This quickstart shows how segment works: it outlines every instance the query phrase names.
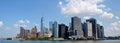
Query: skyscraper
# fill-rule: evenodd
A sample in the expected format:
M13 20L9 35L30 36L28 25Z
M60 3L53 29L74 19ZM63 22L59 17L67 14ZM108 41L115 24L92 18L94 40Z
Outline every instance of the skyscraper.
M59 34L59 31L57 22L55 21L53 24L53 37L58 38Z
M37 28L36 25L33 29L32 27L31 34L31 38L37 38Z
M72 24L70 22L68 28L69 38L72 38L73 33L72 28Z
M25 38L25 31L24 27L20 27L20 38Z
M25 30L25 38L31 38L30 30Z
M88 22L92 23L92 33L93 37L97 39L98 38L97 35L97 28L96 24L97 26L96 21L97 23L96 19L92 18L88 19L85 21Z
M43 34L39 34L43 37L44 37L44 19L45 18L41 17L41 33Z
M104 27L98 24L97 25L97 30L98 38L101 38L99 39L104 38Z
M102 26L100 26L101 34L101 38L104 38L104 27Z
M62 38L67 39L69 35L68 32L68 26L67 26L64 24L59 24L59 37Z
M73 37L79 38L83 37L83 33L82 28L81 19L75 16L76 17L72 17L71 19L72 25L72 29Z
M88 35L88 30L87 23L82 23L83 33L84 37L87 37Z
M30 38L31 37L30 34L30 30L25 30L24 27L20 27L20 38Z
M92 23L88 22L86 22L87 24L87 29L88 37L92 37Z

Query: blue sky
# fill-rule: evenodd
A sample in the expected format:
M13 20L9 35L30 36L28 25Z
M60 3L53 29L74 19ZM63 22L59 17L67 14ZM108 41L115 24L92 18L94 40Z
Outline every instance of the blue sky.
M42 15L45 19L45 25L48 29L49 25L49 22L52 21L57 21L59 23L65 23L67 26L70 22L70 17L73 16L77 16L81 18L82 20L82 22L84 22L86 18L96 18L98 20L98 24L99 23L105 27L105 35L110 36L116 36L120 35L120 32L117 30L120 30L118 25L120 21L119 20L120 14L119 16L120 12L120 7L119 3L120 1L118 0L99 0L91 2L91 0L83 1L84 0L79 1L81 0L0 0L0 38L3 37L12 37L16 36L17 33L19 33L20 26L24 26L27 29L31 29L36 25L37 25L39 30L40 28L40 22ZM89 12L91 11L90 7L92 8L96 8L96 9L101 11L98 12L97 11L93 9L93 12ZM92 5L94 5L94 3L97 7L99 6L102 8L97 8ZM83 6L84 5L86 5L86 8L82 8ZM87 8L90 10L85 10ZM74 3L78 3L79 4L74 4ZM87 2L89 4L86 4ZM80 4L84 4L82 5L80 5ZM103 13L106 12L105 14ZM115 33L117 34L112 34ZM77 5L78 7L76 7ZM80 8L78 8L79 6ZM72 6L74 7L71 7ZM82 9L84 10L81 10ZM112 28L109 28L110 27Z

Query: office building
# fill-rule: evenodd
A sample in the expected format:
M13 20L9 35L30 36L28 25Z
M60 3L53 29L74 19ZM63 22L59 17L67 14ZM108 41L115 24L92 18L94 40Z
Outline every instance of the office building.
M88 37L92 37L92 23L88 22L86 22L87 24L87 29Z
M37 28L36 25L33 29L32 27L31 34L31 38L37 38Z
M87 23L83 23L82 25L83 31L83 36L86 37L88 36L88 32Z
M68 33L68 26L67 26L64 24L59 24L59 38L69 39L68 38L69 34Z
M96 21L97 23L96 19L92 18L88 19L85 21L88 22L92 23L92 35L95 39L99 38L97 36L97 28L96 24L97 26Z
M83 37L83 32L82 28L81 19L75 16L76 17L72 17L71 19L72 25L72 31L73 35L72 36L76 38L80 38Z
M59 36L59 31L57 22L55 21L53 24L53 37L58 38Z

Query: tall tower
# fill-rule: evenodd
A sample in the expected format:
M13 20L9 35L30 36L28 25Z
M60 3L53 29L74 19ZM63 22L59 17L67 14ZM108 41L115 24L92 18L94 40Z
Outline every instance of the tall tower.
M59 34L59 31L57 22L56 20L53 24L53 37L58 38Z
M92 33L93 37L97 39L98 38L97 35L97 25L96 21L97 23L96 19L92 18L89 19L85 21L88 22L92 23Z
M20 27L20 38L25 38L25 31L24 27Z
M78 38L84 37L83 36L83 32L82 28L81 19L75 16L76 17L72 17L71 19L72 25L73 37Z
M87 24L87 29L88 37L92 37L93 33L92 35L92 23L88 22L86 22Z
M41 17L41 32L43 34L41 34L43 38L44 34L44 17Z

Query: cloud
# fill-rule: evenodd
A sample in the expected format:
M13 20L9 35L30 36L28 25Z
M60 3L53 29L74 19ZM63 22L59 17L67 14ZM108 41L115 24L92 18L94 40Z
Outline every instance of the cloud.
M102 18L107 19L111 19L115 16L111 13L104 12L101 16Z
M3 24L3 21L0 21L0 28Z
M103 25L103 22L99 20L97 20L97 23L101 25Z
M120 36L120 30L119 32L120 28L120 24L119 26L120 22L120 21L116 21L118 22L114 22L109 25L105 30L105 35L108 36Z
M84 20L92 18L89 16L84 16L83 18Z
M114 17L115 16L111 13L104 11L104 9L106 9L110 10L110 8L107 8L107 6L103 4L101 4L105 1L103 0L66 0L66 2L64 2L64 3L60 1L59 3L60 9L61 7L61 12L64 14L76 16L77 14L77 16L80 15L100 15L100 17L102 17L104 19L110 19Z
M38 26L40 25L36 23L33 25Z
M27 27L27 25L31 22L28 20L18 20L13 26L16 28L18 28L22 26L23 27Z
M9 37L16 37L16 34L19 33L20 30L15 28L20 28L21 26L27 28L29 27L27 27L30 22L29 20L19 20L17 21L13 24L14 25L3 27L5 28L0 28L3 30L0 30L2 33L0 33L1 37L6 37L4 38ZM1 23L0 24L2 24L4 23L0 21ZM5 35L2 35L3 34Z
M118 16L115 16L116 19L120 19Z
M30 23L30 21L28 20L26 20L26 23Z
M0 30L1 34L0 32L0 38L5 38L12 37L16 37L16 34L19 33L19 29L16 29L12 26L7 26L3 28L0 28L3 30ZM3 36L3 34L4 34L4 35Z
M30 23L30 21L28 20L18 20L18 22L16 23L22 24L26 23Z

